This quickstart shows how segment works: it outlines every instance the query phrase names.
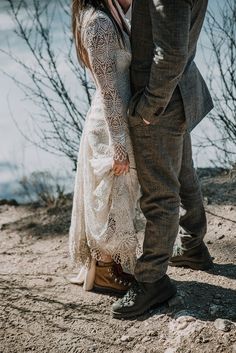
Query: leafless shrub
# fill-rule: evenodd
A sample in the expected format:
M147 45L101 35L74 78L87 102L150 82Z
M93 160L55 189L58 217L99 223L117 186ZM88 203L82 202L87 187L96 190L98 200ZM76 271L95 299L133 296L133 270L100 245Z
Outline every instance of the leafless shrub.
M234 164L236 154L235 150L236 136L236 76L235 72L236 64L236 2L233 0L227 0L217 3L219 10L217 14L209 9L206 22L205 31L210 45L211 57L207 57L208 75L208 81L210 85L211 91L213 97L215 108L209 115L212 123L217 129L215 139L207 133L205 141L200 147L214 147L217 152L218 165L223 165L228 166Z
M55 206L65 198L65 190L64 186L60 185L59 181L48 171L44 171L42 172L34 172L27 176L23 176L19 182L20 184L20 189L18 192L19 196L24 196L29 202L33 202L37 201L43 206Z
M79 66L74 50L74 46L70 26L70 0L59 0L54 2L38 0L6 0L9 4L11 16L15 24L15 34L24 46L31 59L26 61L14 52L14 48L10 45L8 50L0 49L0 51L14 61L29 79L23 82L9 72L4 72L7 76L11 77L24 93L26 98L34 103L39 112L30 114L37 138L37 142L31 138L31 134L18 126L24 136L34 144L53 153L66 156L76 165L79 142L83 126L83 122L86 110L91 101L91 93L93 89L87 77L86 71ZM56 23L60 24L60 33L65 37L58 43L55 37L55 30ZM73 75L76 85L67 82L63 71Z

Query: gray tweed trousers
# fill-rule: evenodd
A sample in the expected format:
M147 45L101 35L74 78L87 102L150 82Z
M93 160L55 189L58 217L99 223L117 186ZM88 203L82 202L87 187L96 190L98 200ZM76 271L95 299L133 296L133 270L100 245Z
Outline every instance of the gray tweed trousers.
M181 230L180 238L183 248L188 249L196 247L201 243L206 232L206 218L198 179L193 165L191 139L190 134L187 129L187 125L180 93L177 88L172 98L171 103L161 115L156 116L154 124L146 125L141 118L139 124L130 127L130 132L133 145L137 168L138 177L142 188L141 208L147 220L143 250L143 255L138 259L135 270L135 278L141 282L153 282L158 280L166 273L169 259L172 254L173 248L180 226ZM180 217L180 205L184 209Z

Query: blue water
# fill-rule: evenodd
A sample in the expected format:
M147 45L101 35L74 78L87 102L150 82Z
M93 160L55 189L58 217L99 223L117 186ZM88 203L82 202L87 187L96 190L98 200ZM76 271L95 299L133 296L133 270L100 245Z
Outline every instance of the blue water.
M21 201L26 199L18 194L20 193L19 181L25 176L29 176L32 172L39 171L48 171L60 179L60 183L65 185L67 191L73 190L73 165L67 158L54 155L42 150L29 142L22 135L13 120L14 119L21 130L33 140L36 139L37 132L29 116L30 113L36 120L39 110L30 100L26 100L22 92L12 80L1 72L2 69L8 74L13 76L18 80L27 84L30 82L24 71L13 61L8 58L0 52L0 198L14 198ZM0 1L0 48L6 50L10 47L13 54L19 58L24 62L31 63L32 57L24 44L14 33L15 26L9 14L9 6L7 1ZM52 31L53 39L55 44L54 49L56 53L60 52L63 58L63 47L66 51L66 45L62 28L61 21L64 20L57 12L53 20ZM65 81L67 80L75 92L80 89L75 79L69 72L66 66L62 64L60 69ZM53 8L57 1L51 1L49 10L53 12ZM32 2L28 0L29 6Z
M20 128L23 129L25 134L29 134L32 139L35 135L34 128L29 117L29 113L37 118L38 108L28 100L25 100L21 91L10 78L7 77L0 72L0 198L15 198L21 201L23 199L18 194L19 185L18 180L24 176L36 171L49 170L52 174L60 177L60 182L65 184L67 192L73 190L73 180L74 174L72 170L73 165L67 158L55 156L36 147L29 142L21 135L14 122L11 116L13 116ZM0 47L4 49L8 48L9 43L14 54L24 61L31 62L31 57L20 40L14 35L13 31L15 27L9 15L9 6L6 1L1 0L0 5ZM62 21L69 21L70 18L57 16L54 19L52 28L55 42L55 49L59 54L65 46L64 34L62 32ZM25 73L13 62L0 53L0 68L24 82L28 82ZM199 152L195 147L194 152L194 158L196 166L204 167L211 165L211 159L215 158L214 151L210 148ZM78 95L80 91L79 84L67 69L66 65L61 67L61 71L71 91ZM212 129L207 119L204 120L194 132L193 137L194 142L201 138L206 130ZM203 52L200 45L196 61L204 76L207 70L203 56ZM217 3L215 0L210 0L210 5L216 9ZM205 44L207 40L203 32L201 38L201 43ZM57 1L50 1L50 7ZM204 55L210 55L205 50ZM216 134L213 128L212 134Z

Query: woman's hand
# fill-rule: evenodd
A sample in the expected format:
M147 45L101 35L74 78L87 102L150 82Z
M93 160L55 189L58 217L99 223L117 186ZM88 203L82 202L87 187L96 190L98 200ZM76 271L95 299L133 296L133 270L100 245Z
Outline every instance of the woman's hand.
M114 175L119 176L124 175L122 174L127 174L129 171L130 163L127 155L127 158L123 161L122 162L118 161L114 161L112 169L114 173Z

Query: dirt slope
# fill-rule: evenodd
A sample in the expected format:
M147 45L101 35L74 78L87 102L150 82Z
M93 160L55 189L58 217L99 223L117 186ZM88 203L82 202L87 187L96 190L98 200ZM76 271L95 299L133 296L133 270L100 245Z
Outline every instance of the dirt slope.
M236 184L227 175L210 177L203 173L202 182L207 210L209 228L206 240L215 262L215 268L208 272L169 268L169 275L175 280L178 287L178 295L167 304L155 309L139 319L130 321L120 321L110 318L110 307L115 298L91 293L84 293L80 287L68 283L67 276L72 271L68 257L67 242L67 234L70 220L71 202L69 198L57 207L51 208L34 208L30 206L14 206L4 205L0 206L0 246L0 353L24 353L28 352L45 353L85 353L89 352L110 353L126 352L149 353L196 353L213 352L236 353L236 331L233 322L236 318L235 278L236 274L235 258L236 250L236 215L235 196Z

